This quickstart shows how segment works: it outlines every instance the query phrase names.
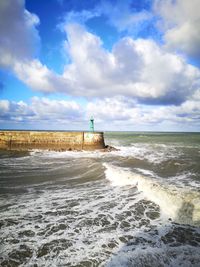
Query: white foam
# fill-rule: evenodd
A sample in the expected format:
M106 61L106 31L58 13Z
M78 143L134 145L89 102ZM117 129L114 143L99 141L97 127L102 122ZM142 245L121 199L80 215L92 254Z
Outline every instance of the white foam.
M156 174L152 171L144 169L138 168L136 168L134 169L145 175L153 177L156 177Z
M110 153L115 156L128 157L136 158L142 160L146 160L152 163L160 163L168 159L173 159L179 157L181 154L181 152L176 150L174 146L167 146L163 144L152 144L138 143L134 143L129 146L121 146L115 147L120 150L118 151L114 151Z
M200 193L196 191L186 190L182 188L178 188L173 185L163 185L159 181L148 176L138 174L126 169L109 164L104 163L106 177L113 185L118 186L132 185L137 187L139 191L143 192L145 197L159 205L162 213L165 218L171 218L175 221L188 224L200 225Z
M104 164L106 176L115 188L105 179L91 180L81 183L74 183L72 187L67 184L67 180L76 179L75 173L71 175L76 169L75 167L81 165L76 174L84 179L88 174L89 164L93 164L91 178L97 177L96 161L102 169L100 162L104 160L109 161L119 161L117 157L127 153L128 157L136 157L147 158L150 152L146 146L142 155L143 148L137 150L137 146L129 148L122 147L120 151L104 153L98 151L88 152L79 152L71 151L63 152L41 151L32 151L27 159L6 159L5 166L7 162L16 167L16 172L23 173L23 168L35 170L35 175L43 175L42 171L50 172L64 168L62 172L55 172L55 185L51 186L52 181L46 181L31 185L18 185L29 189L28 193L16 195L10 195L8 199L1 198L0 202L4 205L10 204L1 213L1 220L10 219L17 223L1 229L1 239L5 243L2 247L5 256L9 257L13 250L18 249L21 244L26 244L34 253L30 260L23 265L53 266L78 265L84 265L84 261L91 261L91 265L97 265L108 258L111 253L116 253L125 246L119 237L135 236L137 232L141 234L152 226L159 226L162 222L162 218L148 219L147 212L154 210L159 212L158 206L151 203L145 206L144 196L160 205L162 212L167 218L174 216L176 221L180 221L180 208L187 197L184 190L179 191L183 196L178 197L178 191L176 187L162 185L154 172L137 168L134 173L130 169L117 167L108 163ZM56 244L47 255L37 258L37 251L43 244L65 238L73 244L69 247L59 250L62 245ZM199 195L194 196L189 193L189 198L188 203L194 205L194 220L198 221ZM30 230L34 232L34 236L19 238L19 233L25 230ZM103 160L73 160L73 158L103 158ZM52 230L61 224L65 224L67 229ZM137 216L137 211L140 204L145 211ZM124 229L121 225L124 221L131 226ZM18 244L11 244L12 239L20 240ZM161 241L161 254L166 250ZM56 184L57 179L65 181L66 183ZM115 243L115 248L108 247L110 242ZM184 205L190 212L191 206ZM82 168L83 164L87 164L87 168ZM144 220L148 221L146 225L142 224ZM186 222L184 213L182 221ZM57 246L59 253L54 250ZM143 253L142 244L140 253ZM133 256L138 255L131 252Z
M106 167L105 174L106 174L106 178L111 182L113 186L117 186L132 185L136 186L137 184L137 182L136 181L134 185L133 176L128 170L127 168L126 172L124 169L117 167L112 166L112 165L107 163L103 163L103 166ZM135 178L137 179L141 176L138 175L139 176ZM116 174L117 172L117 176Z
M95 185L94 181L86 186L82 186L75 188L58 188L51 191L47 190L35 197L33 192L19 196L18 199L12 198L12 207L2 212L2 219L11 218L19 223L17 225L13 225L3 231L2 236L3 240L9 241L11 237L17 239L20 232L26 230L30 230L36 233L35 235L25 239L21 238L19 242L28 246L34 251L46 243L49 243L55 240L64 239L71 241L71 246L60 252L59 257L53 253L40 258L32 257L29 264L32 265L36 263L40 266L47 264L55 266L60 265L67 265L70 261L71 265L76 265L80 262L89 259L94 260L99 252L105 260L108 254L103 253L105 244L113 241L117 236L121 235L121 230L117 228L113 233L107 230L103 220L107 220L110 226L116 222L115 218L119 213L127 210L127 200L126 196L121 200L123 190L118 189L114 190L105 184L105 179L102 185L100 181ZM4 246L4 254L9 254L16 246L7 242ZM51 230L62 223L66 225L66 229L62 229L58 231ZM116 206L108 207L113 201L117 202ZM77 206L70 206L71 202L76 202ZM56 260L61 257L61 262ZM55 244L55 248L60 245ZM133 203L131 199L129 204ZM38 215L42 217L37 219ZM87 223L91 220L90 224ZM17 243L16 250L18 245Z
M100 158L106 156L110 154L109 152L101 152L100 150L88 151L61 151L63 152L57 151L41 151L43 150L37 151L39 150L35 151L36 150L32 151L29 153L33 156L51 158L56 159L54 158L59 158L63 159L68 158L75 158L73 159L80 158Z
M196 177L196 174L192 172L188 171L185 171L183 172L171 177L168 177L168 182L176 185L183 188L187 188L186 187L192 190L192 189L197 190L199 187L200 189L200 182L197 180L191 179L191 177Z
M174 247L166 246L165 248L161 247L161 248L156 246L154 247L143 248L138 245L136 249L131 250L130 246L124 248L116 253L108 260L99 266L114 267L125 267L129 266L136 267L140 267L147 266L147 261L149 266L159 267L161 266L165 267L174 266L179 266L186 267L190 266L199 267L199 248L188 246ZM191 266L191 258L193 263Z
M153 163L160 163L165 160L168 159L175 158L180 156L180 150L178 153L176 150L173 146L167 146L163 144L153 144L155 145L150 144L140 143L132 144L129 146L121 146L117 143L113 146L118 149L118 151L104 152L99 151L101 150L89 151L67 151L59 152L55 151L31 150L30 155L39 157L56 158L92 158L117 157L129 157L136 158L141 160L145 159L150 162Z

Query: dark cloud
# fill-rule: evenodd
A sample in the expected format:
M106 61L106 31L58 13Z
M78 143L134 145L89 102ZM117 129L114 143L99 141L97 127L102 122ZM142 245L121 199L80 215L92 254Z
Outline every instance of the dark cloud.
M186 96L183 94L176 94L174 91L173 95L167 95L163 97L155 98L138 98L138 102L142 104L149 105L157 105L168 106L173 105L178 106L182 104L185 100Z

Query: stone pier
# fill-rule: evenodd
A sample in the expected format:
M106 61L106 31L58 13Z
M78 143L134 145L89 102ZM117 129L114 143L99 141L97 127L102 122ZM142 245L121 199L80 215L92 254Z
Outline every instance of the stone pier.
M104 136L103 132L80 132L44 131L0 131L0 149L9 150L23 150L40 149L60 151L73 150L90 150L105 149Z

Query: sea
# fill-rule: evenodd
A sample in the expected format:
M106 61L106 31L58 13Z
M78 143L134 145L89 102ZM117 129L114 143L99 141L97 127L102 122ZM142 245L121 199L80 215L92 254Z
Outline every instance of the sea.
M0 151L0 266L10 267L15 266L57 266L90 267L94 266L121 267L133 266L138 267L156 267L169 266L200 267L200 133L129 132L105 132L105 143L118 149L110 152L92 151L71 151L61 152L34 150L25 152L5 151Z

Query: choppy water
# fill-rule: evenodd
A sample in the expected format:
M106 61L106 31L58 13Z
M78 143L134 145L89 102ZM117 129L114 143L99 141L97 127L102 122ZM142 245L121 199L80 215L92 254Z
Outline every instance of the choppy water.
M102 153L97 151L93 152L51 152L47 151L15 152L0 151L0 266L143 266L200 266L200 134L135 133L123 133L105 133L106 143L118 147L120 151Z

